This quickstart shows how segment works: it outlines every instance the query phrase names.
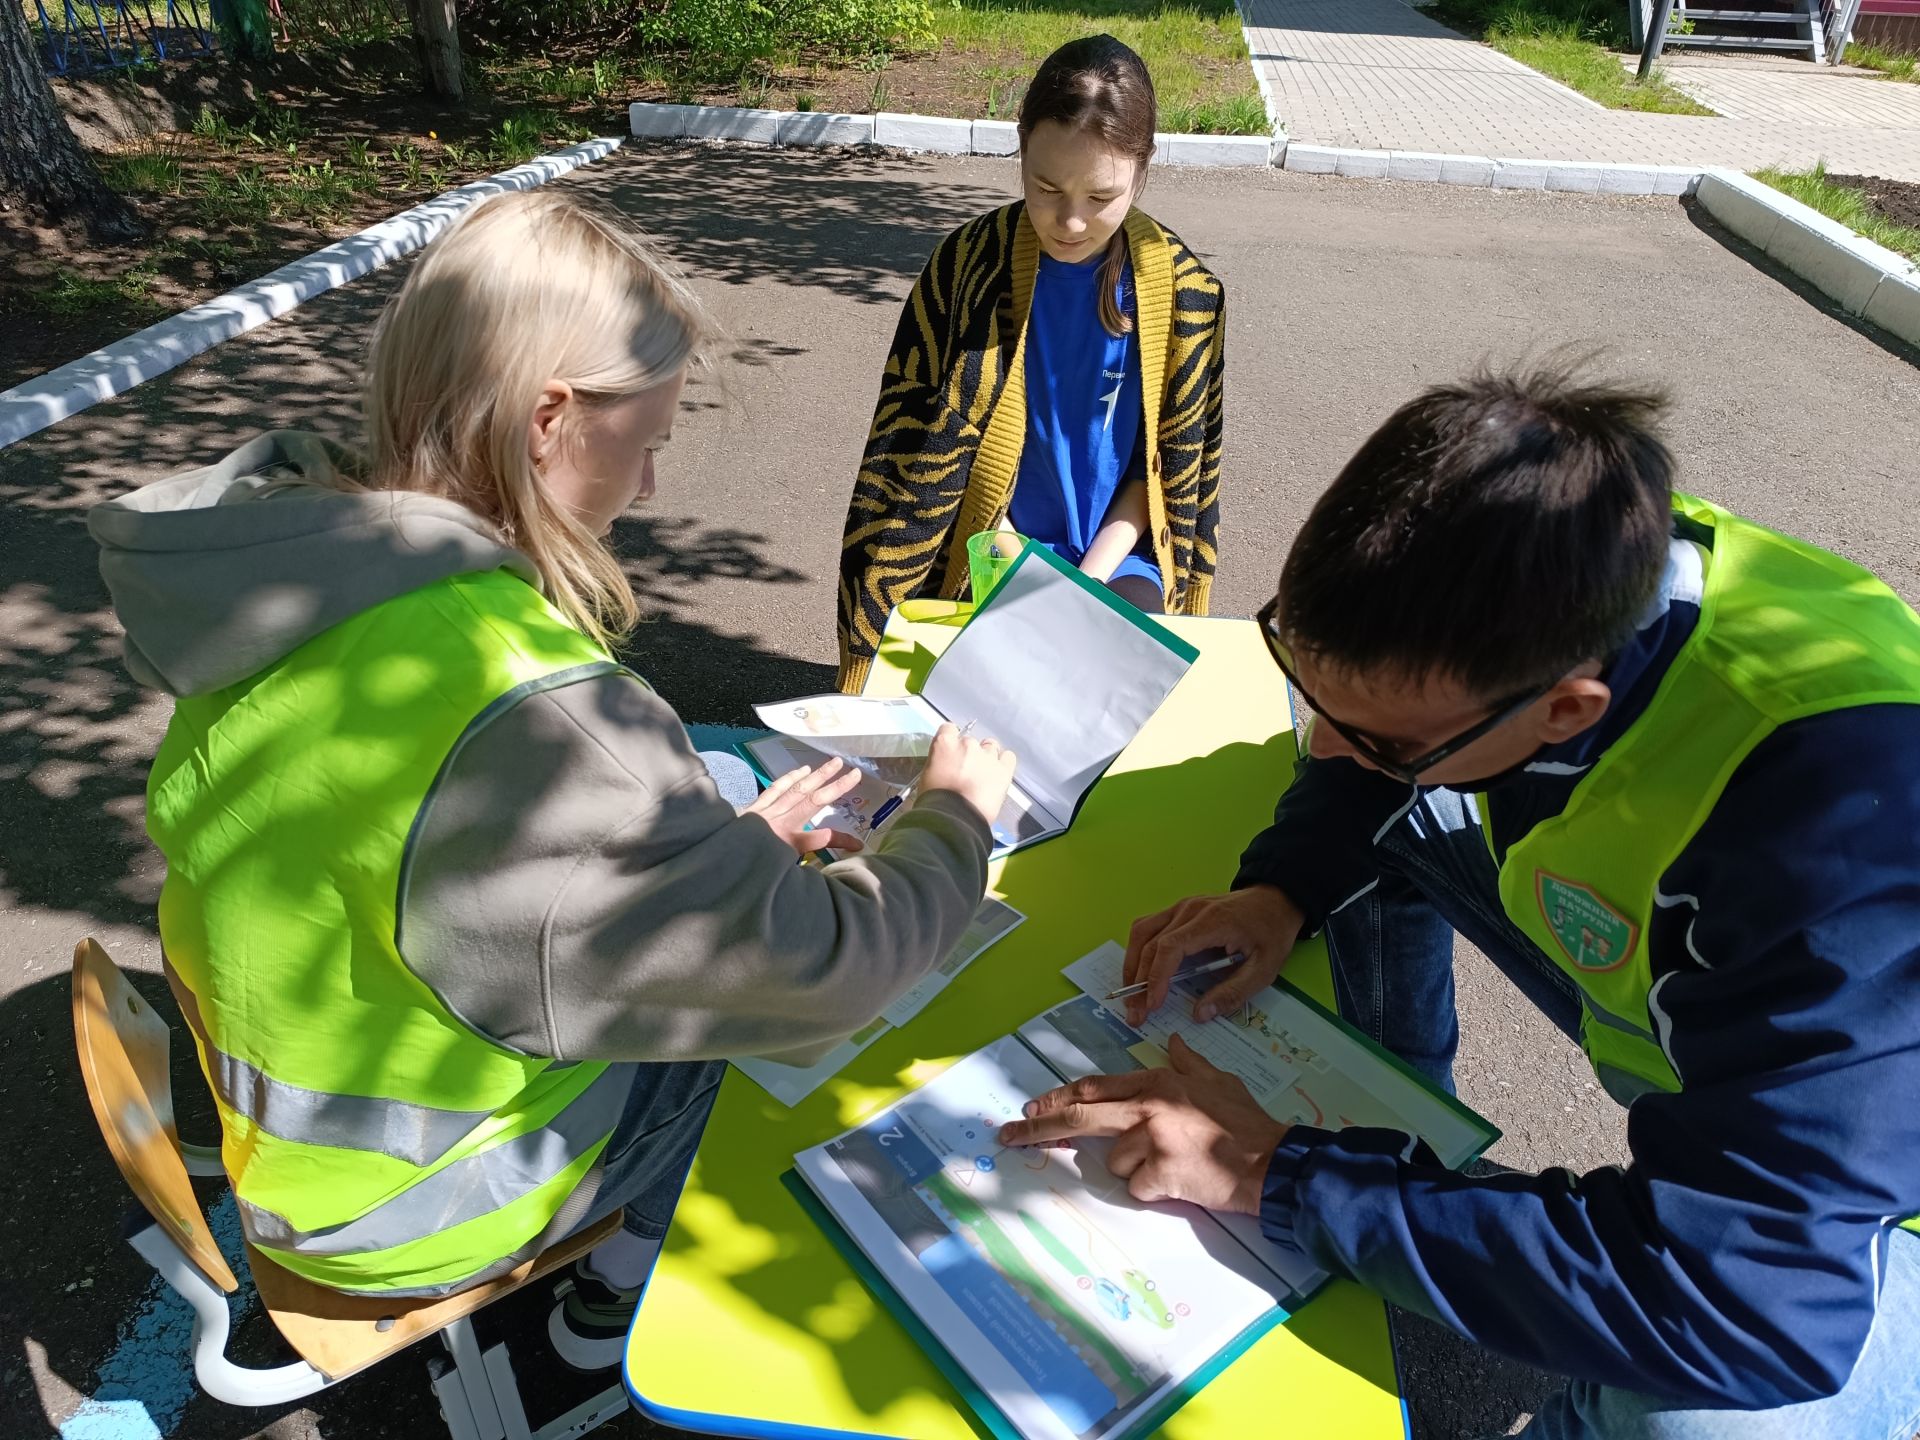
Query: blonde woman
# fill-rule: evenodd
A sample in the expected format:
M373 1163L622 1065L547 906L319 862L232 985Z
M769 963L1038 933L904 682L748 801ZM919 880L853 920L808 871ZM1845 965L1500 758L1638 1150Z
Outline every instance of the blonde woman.
M215 465L151 484L90 517L136 676L176 698L149 784L148 826L169 867L158 913L168 973L215 1095L245 1235L268 1261L349 1293L438 1296L475 1284L619 1206L625 1231L593 1252L556 1307L549 1329L564 1358L581 1367L612 1364L711 1103L723 1056L818 1047L864 1024L952 946L982 895L993 815L1014 767L1009 753L942 732L915 808L871 853L820 868L798 866L794 853L848 840L802 828L851 779L830 769L788 776L742 814L720 799L672 709L609 650L635 617L635 598L602 537L627 505L648 495L705 322L693 294L616 218L554 189L488 200L426 253L378 323L365 382L365 454L296 431L259 436Z

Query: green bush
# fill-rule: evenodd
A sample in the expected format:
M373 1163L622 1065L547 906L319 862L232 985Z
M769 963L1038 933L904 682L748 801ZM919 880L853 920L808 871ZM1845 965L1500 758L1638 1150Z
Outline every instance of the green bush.
M810 51L842 56L930 47L936 38L931 0L501 0L483 5L464 0L477 29L502 38L575 39L591 37L636 41L650 48L680 51L707 69L736 70L778 56Z
M671 0L658 10L645 16L638 25L641 37L656 44L684 48L695 56L716 61L745 64L789 51L819 49L842 55L927 47L933 40L933 16L927 0Z

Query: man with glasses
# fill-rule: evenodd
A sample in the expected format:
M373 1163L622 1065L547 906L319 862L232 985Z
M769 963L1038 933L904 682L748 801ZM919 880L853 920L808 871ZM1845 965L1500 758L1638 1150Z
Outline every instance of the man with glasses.
M1310 514L1260 622L1272 655L1304 703L1303 760L1270 828L1252 840L1229 893L1186 900L1133 926L1125 978L1149 983L1134 1018L1162 1003L1183 959L1218 946L1248 958L1194 1005L1201 1024L1272 981L1301 935L1323 932L1347 1019L1449 1089L1457 1037L1451 964L1455 932L1477 945L1584 1047L1602 1085L1630 1111L1628 1167L1457 1177L1401 1133L1280 1126L1240 1086L1176 1042L1171 1070L1089 1079L1042 1098L1004 1136L1011 1144L1116 1135L1109 1163L1135 1193L1260 1214L1268 1238L1498 1351L1572 1378L1524 1432L1530 1437L1901 1437L1920 1433L1920 1237L1906 1221L1920 1210L1920 618L1865 570L1674 491L1657 398L1553 369L1432 389L1401 409L1366 443Z

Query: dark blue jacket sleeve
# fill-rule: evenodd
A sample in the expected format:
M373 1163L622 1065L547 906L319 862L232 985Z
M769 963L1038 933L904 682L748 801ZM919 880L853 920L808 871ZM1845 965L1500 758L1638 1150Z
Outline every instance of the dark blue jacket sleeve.
M1348 760L1314 760L1303 756L1296 766L1294 780L1278 802L1273 825L1255 837L1243 854L1232 889L1266 883L1282 890L1306 917L1305 934L1317 932L1328 916L1377 882L1374 842L1391 821L1407 809L1415 795L1411 787Z
M1291 1132L1268 1169L1263 1218L1269 1236L1492 1349L1566 1375L1695 1403L1767 1408L1836 1393L1865 1346L1890 1224L1920 1209L1920 708L1879 705L1801 721L1777 731L1748 757L1699 834L1665 875L1650 943L1653 1017L1684 1091L1641 1097L1628 1115L1632 1164L1578 1176L1562 1171L1467 1180L1435 1165L1387 1131Z

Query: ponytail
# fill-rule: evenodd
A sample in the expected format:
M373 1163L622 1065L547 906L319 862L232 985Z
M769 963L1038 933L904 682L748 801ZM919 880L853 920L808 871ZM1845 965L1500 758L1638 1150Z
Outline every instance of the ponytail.
M1134 327L1133 315L1122 304L1121 285L1126 274L1130 248L1127 231L1124 224L1110 238L1100 269L1099 280L1099 311L1102 325L1110 335L1117 337L1130 333Z

